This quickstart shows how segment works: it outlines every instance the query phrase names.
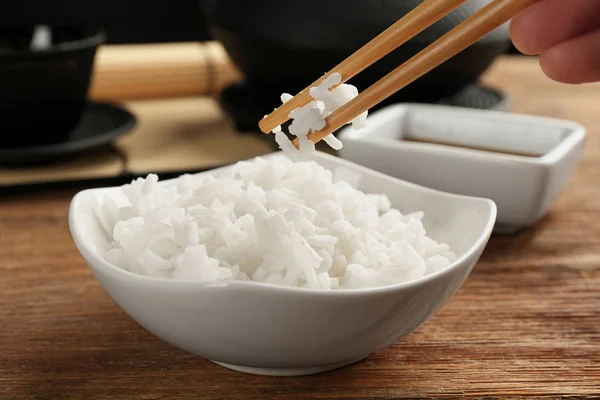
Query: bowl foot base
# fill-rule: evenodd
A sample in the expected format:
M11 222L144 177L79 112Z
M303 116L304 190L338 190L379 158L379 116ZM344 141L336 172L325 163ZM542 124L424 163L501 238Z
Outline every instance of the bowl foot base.
M361 358L350 361L325 365L312 367L298 368L261 368L242 366L223 363L211 360L214 363L228 369L249 374L267 376L300 376L317 374L330 371L356 363L366 358L366 356Z

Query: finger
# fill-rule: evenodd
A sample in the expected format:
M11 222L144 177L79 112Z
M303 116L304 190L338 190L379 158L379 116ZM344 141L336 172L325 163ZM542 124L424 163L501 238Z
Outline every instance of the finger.
M515 45L523 54L536 55L562 42L587 33L600 26L600 1L596 0L543 0L529 7L512 20L510 30L512 39Z
M559 44L547 50L540 55L540 63L545 73L551 78L557 81L565 83L576 84L600 81L600 30L598 30Z

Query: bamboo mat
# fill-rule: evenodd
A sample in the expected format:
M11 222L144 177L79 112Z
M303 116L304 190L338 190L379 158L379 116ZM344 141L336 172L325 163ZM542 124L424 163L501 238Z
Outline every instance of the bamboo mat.
M173 98L185 96L217 95L224 87L241 78L239 70L233 65L222 46L217 42L208 42L204 43L190 43L105 46L99 49L96 59L95 69L89 95L93 100L108 101L117 101L154 98Z

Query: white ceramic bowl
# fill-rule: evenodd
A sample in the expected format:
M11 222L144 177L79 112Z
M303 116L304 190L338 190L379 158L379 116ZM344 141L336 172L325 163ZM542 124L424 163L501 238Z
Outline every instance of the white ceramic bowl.
M567 121L494 111L476 110L443 106L405 104L389 106L369 116L366 127L358 132L350 127L341 130L339 137L344 146L340 153L341 157L389 175L435 189L453 193L492 199L498 205L498 222L494 230L500 233L512 233L534 224L549 211L581 157L586 130L579 124ZM415 140L448 143L452 145L415 142ZM477 150L458 146L486 148L493 151ZM502 152L525 153L529 156L507 154Z
M74 197L70 208L69 221L73 238L80 252L103 287L128 315L149 331L171 344L235 370L264 375L301 375L327 371L359 360L412 332L430 317L457 291L479 258L490 236L496 215L496 206L491 200L446 194L404 182L329 155L317 153L314 161L330 169L342 166L360 174L359 189L366 192L387 194L395 207L407 212L422 210L426 213L424 224L430 236L439 241L448 243L459 259L446 269L413 282L374 289L324 291L283 287L253 282L226 282L214 283L159 279L132 274L108 263L100 256L109 241L96 216L101 195L119 188L92 189L81 192ZM209 175L220 170L204 172Z

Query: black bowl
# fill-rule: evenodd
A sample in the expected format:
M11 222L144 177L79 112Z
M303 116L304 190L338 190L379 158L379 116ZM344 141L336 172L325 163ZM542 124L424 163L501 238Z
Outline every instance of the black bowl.
M4 148L47 144L59 142L64 139L78 122L87 103L87 96L97 48L106 40L103 32L72 28L53 28L53 41L48 48L40 50L27 49L30 28L9 29L0 27L0 147Z
M260 97L271 99L256 116L257 120L279 105L279 95L284 92L296 93L343 60L417 6L424 0L252 0L202 0L212 35L223 44L228 54L245 75L247 84L260 88ZM413 102L434 103L451 96L476 82L498 56L506 52L510 44L507 25L496 30L469 48L388 99L383 105L399 102ZM363 90L368 87L446 33L475 12L480 7L487 4L490 0L472 0L463 5L351 80L352 84Z

